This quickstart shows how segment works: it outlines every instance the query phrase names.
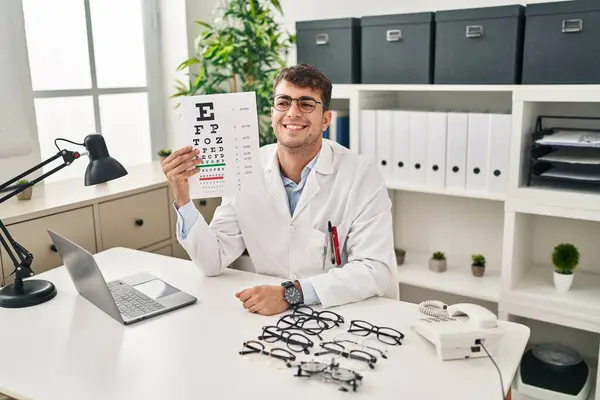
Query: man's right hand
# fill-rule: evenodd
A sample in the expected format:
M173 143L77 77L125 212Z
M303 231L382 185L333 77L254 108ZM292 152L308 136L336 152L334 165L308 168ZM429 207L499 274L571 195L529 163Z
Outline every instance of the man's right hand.
M181 207L190 201L190 193L188 181L189 177L194 175L199 172L199 168L194 167L201 163L201 159L196 158L199 154L199 150L195 149L191 146L186 146L174 152L162 161L162 168L164 173L167 178L173 194L177 207Z

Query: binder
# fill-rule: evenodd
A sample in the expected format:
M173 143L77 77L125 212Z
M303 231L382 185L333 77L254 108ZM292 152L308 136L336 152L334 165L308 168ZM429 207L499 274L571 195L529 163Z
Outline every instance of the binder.
M446 152L447 130L447 114L443 112L427 112L427 142L426 146L427 156L426 183L428 187L438 189L445 189L446 167Z
M359 134L360 138L360 149L358 153L376 162L376 154L377 150L376 143L376 110L361 110L360 126L360 130Z
M470 113L469 115L468 134L467 157L467 164L466 187L467 191L487 191L488 185L488 163L490 114Z
M406 111L393 111L392 116L392 131L393 161L392 166L393 172L392 177L395 182L409 184L410 159L409 155L410 135L410 112Z
M466 190L467 148L468 138L468 113L448 113L447 120L447 131L446 188L454 190Z
M510 154L510 148L512 125L512 119L510 114L491 114L490 118L489 143L489 158L488 181L488 191L495 193L505 193L508 180L508 174Z
M376 115L376 128L377 136L376 140L377 152L377 163L383 176L386 181L390 181L392 178L393 169L392 162L393 146L392 148L392 110L377 110Z
M411 185L421 186L426 184L427 149L427 112L411 112L409 122L409 155L410 159L409 180Z

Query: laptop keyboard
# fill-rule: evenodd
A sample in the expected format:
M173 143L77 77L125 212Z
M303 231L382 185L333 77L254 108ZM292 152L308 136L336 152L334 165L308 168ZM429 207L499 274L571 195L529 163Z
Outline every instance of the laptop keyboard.
M134 318L145 314L165 308L164 306L128 285L122 283L118 281L115 281L108 284L109 289L113 297L120 312L124 315L130 318Z

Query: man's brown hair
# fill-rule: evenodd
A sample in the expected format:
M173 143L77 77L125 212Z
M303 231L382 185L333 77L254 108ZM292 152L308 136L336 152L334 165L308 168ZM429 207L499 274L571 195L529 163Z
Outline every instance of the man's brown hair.
M329 79L320 71L312 65L302 63L293 66L287 67L281 70L275 79L273 87L273 93L279 83L283 80L287 81L298 87L305 88L309 88L320 93L324 107L328 109L331 101L332 85Z

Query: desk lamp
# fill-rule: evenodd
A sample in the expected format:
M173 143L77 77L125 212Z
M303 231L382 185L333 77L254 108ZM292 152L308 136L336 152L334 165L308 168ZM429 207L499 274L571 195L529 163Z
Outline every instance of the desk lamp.
M8 181L0 185L0 191L13 191L0 198L0 204L67 166L84 155L89 155L90 160L85 173L85 187L113 180L127 175L127 171L120 163L110 156L104 139L101 134L90 134L84 139L84 143L78 143L65 139L59 138L54 141L58 151L55 155ZM34 275L31 266L34 256L13 239L0 219L0 231L5 235L6 239L0 233L0 241L14 265L15 282L0 289L0 307L9 308L21 308L37 305L50 300L56 296L57 292L55 285L49 281L36 279L23 280ZM61 157L64 163L26 184L8 187L12 184L36 170ZM65 141L77 145L86 147L87 153L80 153L62 149L58 146L57 141Z

